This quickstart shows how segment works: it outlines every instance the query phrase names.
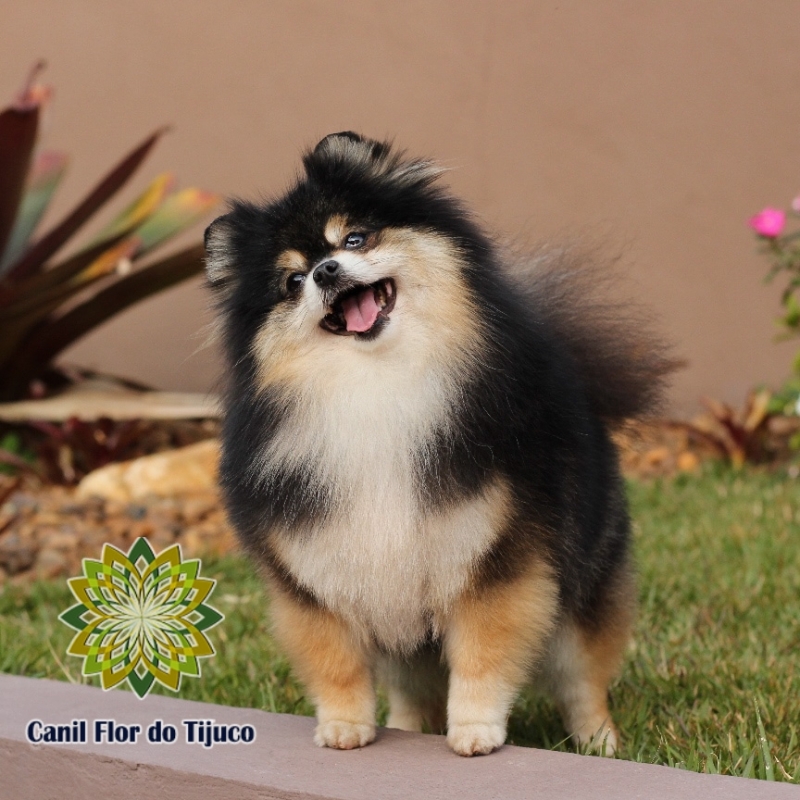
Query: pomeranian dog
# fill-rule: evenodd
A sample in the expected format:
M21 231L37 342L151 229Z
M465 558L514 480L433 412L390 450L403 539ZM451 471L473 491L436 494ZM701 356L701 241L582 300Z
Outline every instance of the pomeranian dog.
M576 744L611 755L619 745L606 698L630 635L635 605L628 512L610 427L648 410L657 401L669 363L656 339L617 307L592 299L597 270L586 269L566 252L540 252L525 260L508 258L437 181L442 170L430 161L408 158L387 144L346 132L329 135L303 157L304 174L284 196L265 203L234 202L206 231L207 273L218 308L228 368L221 476L227 510L242 542L266 573L275 634L316 706L316 744L343 749L362 747L375 738L376 682L384 684L390 704L389 728L441 731L456 754L487 754L505 742L507 719L518 692L533 678L551 693Z

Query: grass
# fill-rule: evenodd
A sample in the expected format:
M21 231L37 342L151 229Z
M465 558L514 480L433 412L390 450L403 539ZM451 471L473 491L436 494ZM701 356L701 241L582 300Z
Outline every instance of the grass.
M683 476L673 480L629 484L640 578L640 610L636 636L622 674L612 690L612 708L623 737L622 758L705 772L800 782L800 483L781 474L708 468L700 476ZM314 713L265 630L265 600L258 578L241 558L204 563L203 574L220 580L211 602L227 615L224 622L210 632L218 655L204 662L202 680L183 680L180 697L299 714ZM79 661L64 654L72 633L56 617L73 602L64 581L37 584L26 590L10 587L0 594L0 672L83 682ZM516 744L572 751L552 704L527 693L520 698L510 719L509 740Z

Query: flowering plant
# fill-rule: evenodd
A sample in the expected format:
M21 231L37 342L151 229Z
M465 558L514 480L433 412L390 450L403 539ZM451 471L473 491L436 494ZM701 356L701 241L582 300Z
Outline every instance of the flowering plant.
M787 278L787 283L781 296L784 312L777 321L784 331L780 338L791 338L800 335L800 301L797 296L800 289L800 229L785 232L788 216L785 210L767 207L749 219L749 225L758 235L764 246L764 251L771 261L771 267L764 281L769 282L783 272ZM800 194L791 202L791 212L793 216L800 217ZM794 372L800 376L800 353L794 361Z
M749 226L755 231L763 245L763 251L770 259L771 265L764 282L770 282L780 274L785 274L787 282L781 296L784 313L776 319L783 330L778 339L786 339L800 336L800 301L797 296L800 291L800 228L786 232L789 216L800 217L800 194L791 202L789 212L769 206L748 219ZM770 411L774 413L800 413L800 352L793 362L793 375L778 392L773 394L770 404ZM800 447L800 438L795 444Z

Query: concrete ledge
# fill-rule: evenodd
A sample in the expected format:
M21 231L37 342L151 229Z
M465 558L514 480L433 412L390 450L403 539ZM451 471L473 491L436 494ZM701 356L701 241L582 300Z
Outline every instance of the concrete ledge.
M615 800L701 797L705 800L800 798L800 787L693 773L664 767L508 746L488 757L464 759L451 754L442 738L382 729L376 742L363 750L344 752L320 749L312 744L313 719L151 696L140 702L132 693L97 689L57 682L0 675L0 797L18 800L67 800L99 797L109 800L157 796L173 800L242 800L269 799L406 800L413 798L503 799L611 798ZM254 726L257 739L251 744L217 744L210 749L186 742L185 719ZM29 723L34 718L46 724L68 725L74 720L87 719L87 744L30 744L25 736ZM115 720L117 724L139 724L143 731L136 744L96 744L92 742L95 720ZM143 734L156 718L177 727L177 738L174 744L149 744Z

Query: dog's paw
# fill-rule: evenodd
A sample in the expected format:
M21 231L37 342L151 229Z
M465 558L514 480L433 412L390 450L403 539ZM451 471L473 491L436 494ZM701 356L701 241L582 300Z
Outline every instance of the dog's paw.
M331 720L318 724L315 732L314 741L317 746L348 750L362 747L374 740L376 733L375 724L359 724L343 721Z
M447 741L452 750L461 756L469 756L489 753L503 745L506 737L505 726L496 724L473 723L469 724L454 725L449 728L447 735Z

